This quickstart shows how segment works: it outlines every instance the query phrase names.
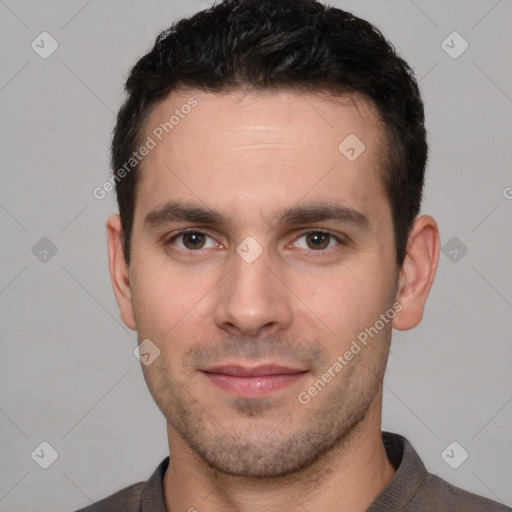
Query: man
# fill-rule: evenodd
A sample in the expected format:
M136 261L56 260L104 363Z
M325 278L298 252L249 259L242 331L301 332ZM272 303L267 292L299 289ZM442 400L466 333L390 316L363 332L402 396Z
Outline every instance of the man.
M157 38L154 48L135 65L127 81L128 98L119 113L112 146L112 163L120 213L107 221L110 270L114 290L124 324L138 332L143 373L153 397L167 420L169 453L147 482L137 483L84 510L123 511L389 511L503 511L509 508L455 487L428 473L412 446L401 436L381 432L382 386L392 329L407 330L419 324L439 258L439 233L433 217L419 215L427 153L423 106L412 71L372 25L343 11L308 0L228 0L171 27Z

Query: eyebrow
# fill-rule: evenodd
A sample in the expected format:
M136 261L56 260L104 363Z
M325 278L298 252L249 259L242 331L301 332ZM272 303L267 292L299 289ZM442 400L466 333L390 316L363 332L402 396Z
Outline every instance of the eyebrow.
M367 229L371 226L368 217L356 209L338 204L331 201L321 201L302 206L296 206L278 213L275 225L282 226L301 224L310 224L323 221L332 221L343 224L348 224ZM174 222L184 221L192 223L214 226L223 225L229 227L229 221L222 213L202 206L190 205L182 202L170 201L160 208L150 212L144 217L144 225L150 228L157 227Z

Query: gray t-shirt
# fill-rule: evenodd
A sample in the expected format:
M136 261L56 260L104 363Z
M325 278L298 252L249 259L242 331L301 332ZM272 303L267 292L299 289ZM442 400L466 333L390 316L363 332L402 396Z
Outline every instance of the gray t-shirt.
M427 471L419 456L405 437L383 431L383 441L389 459L397 470L391 481L366 512L512 512L511 508L480 496L468 492L454 486ZM134 484L96 503L81 509L76 512L167 512L164 503L162 480L169 463L169 457L166 457L159 465L148 481Z

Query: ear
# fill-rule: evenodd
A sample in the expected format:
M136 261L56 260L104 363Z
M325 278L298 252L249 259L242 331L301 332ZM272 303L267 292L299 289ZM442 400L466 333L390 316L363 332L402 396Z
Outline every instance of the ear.
M107 230L109 267L113 289L120 311L122 320L131 330L136 330L135 319L132 302L132 295L129 276L129 267L125 259L122 244L122 228L120 216L116 214L109 217L106 224Z
M436 221L428 215L424 215L415 219L408 241L407 253L400 271L397 297L396 299L403 309L398 310L393 322L393 328L400 330L408 330L418 325L422 318L425 304L432 286L438 263L440 248L439 230Z

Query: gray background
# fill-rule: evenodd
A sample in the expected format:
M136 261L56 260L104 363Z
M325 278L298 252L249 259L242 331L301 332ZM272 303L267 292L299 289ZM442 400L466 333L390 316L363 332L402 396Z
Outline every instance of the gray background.
M71 511L137 481L146 479L167 453L165 422L145 387L138 360L133 355L137 337L121 323L109 280L104 219L116 209L113 192L100 202L91 193L108 178L108 151L115 114L123 98L122 86L130 66L148 50L158 32L176 19L208 5L203 1L28 1L0 0L2 64L0 71L1 162L0 220L2 233L0 277L0 297L2 329L0 415L0 511ZM383 428L407 435L431 471L464 488L512 506L512 378L511 373L512 287L511 187L512 91L511 48L512 4L510 0L448 1L374 1L336 2L379 26L415 70L425 99L431 150L423 211L439 221L443 245L455 236L443 255L422 324L410 332L395 332L385 386ZM58 459L45 471L30 456L44 440L58 452ZM453 470L440 455L455 440L469 453L468 460ZM60 45L48 59L41 58L30 46L46 30ZM456 30L470 45L457 59L447 54L441 43ZM447 40L453 54L462 48L460 38ZM45 252L46 236L57 249L57 253ZM452 462L461 458L461 447L450 453Z

